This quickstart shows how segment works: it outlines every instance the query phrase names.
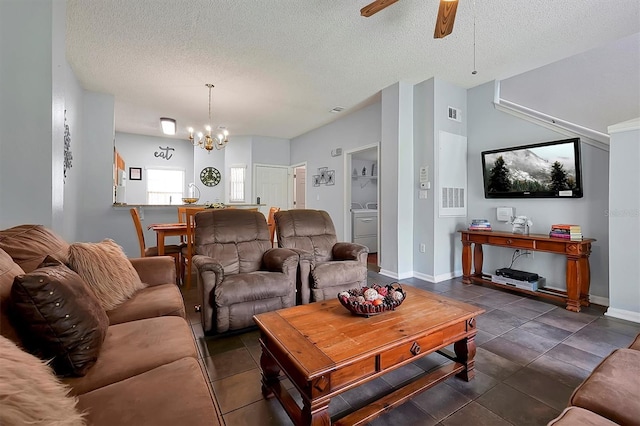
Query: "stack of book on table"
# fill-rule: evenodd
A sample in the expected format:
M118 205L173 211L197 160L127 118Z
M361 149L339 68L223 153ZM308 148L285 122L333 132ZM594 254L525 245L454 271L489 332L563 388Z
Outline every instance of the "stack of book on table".
M471 224L470 224L468 229L471 230L490 231L492 230L491 225L489 221L485 219L473 219Z
M582 240L583 236L580 225L566 224L554 224L551 228L549 235L550 237L567 239L570 240Z

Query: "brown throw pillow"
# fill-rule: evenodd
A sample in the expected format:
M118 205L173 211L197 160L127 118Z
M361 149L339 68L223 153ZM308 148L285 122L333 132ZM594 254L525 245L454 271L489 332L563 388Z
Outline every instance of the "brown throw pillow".
M136 271L120 246L112 240L106 239L99 243L75 243L70 246L68 260L70 267L79 274L94 292L100 303L105 310L112 310L128 299L137 291L145 287Z
M17 276L11 289L11 317L27 350L43 359L51 359L51 365L58 374L82 376L95 363L106 334L109 323L108 317L91 291L77 274L55 259L47 257L41 267L30 273Z
M76 408L77 398L68 396L69 389L59 381L45 362L22 350L10 340L0 336L0 425L33 425L80 426L86 424L83 418Z

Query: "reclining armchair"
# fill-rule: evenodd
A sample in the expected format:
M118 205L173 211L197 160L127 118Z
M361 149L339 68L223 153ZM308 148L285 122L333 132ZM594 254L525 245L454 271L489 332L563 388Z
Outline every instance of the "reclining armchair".
M298 298L297 303L302 304L334 298L340 291L365 286L367 281L367 265L368 247L359 244L344 242L338 242L334 225L327 211L301 209L275 212L275 220L279 246L295 250L300 256L299 268L297 281L298 291Z
M193 263L197 269L197 283L201 306L202 324L206 335L242 329L254 325L253 315L296 305L296 277L299 255L291 250L271 247L270 236L265 217L261 212L238 209L218 210L211 209L196 213L195 218L194 252Z

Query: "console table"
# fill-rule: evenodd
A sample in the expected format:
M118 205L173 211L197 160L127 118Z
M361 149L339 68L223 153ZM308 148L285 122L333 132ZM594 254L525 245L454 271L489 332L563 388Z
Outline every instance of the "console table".
M589 296L590 278L589 257L591 250L591 243L597 240L587 238L577 241L565 240L544 235L523 235L506 232L490 231L476 231L464 230L460 231L463 246L462 255L463 283L467 284L476 283L484 283L536 296L552 299L566 303L566 309L575 312L579 312L582 306L589 306ZM482 272L483 262L483 244L508 248L547 252L566 256L567 263L566 274L566 291L547 288L543 288L533 291L493 282L490 277ZM470 274L472 262L474 267L474 273ZM473 253L470 247L474 244Z

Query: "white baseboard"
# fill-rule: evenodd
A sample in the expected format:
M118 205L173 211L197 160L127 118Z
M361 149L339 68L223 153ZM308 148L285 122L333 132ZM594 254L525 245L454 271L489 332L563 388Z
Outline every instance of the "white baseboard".
M438 283L444 281L450 280L454 278L462 276L462 271L455 271L447 273L443 274L440 274L435 277L435 282Z
M609 305L609 298L598 296L590 295L589 298L590 303L608 307Z
M605 312L605 315L615 318L631 321L636 323L640 323L640 312L631 311L614 308L608 308L607 312Z
M429 275L414 271L413 274L414 277L425 281L434 283L436 282L434 277L431 275Z
M609 306L609 299L605 297L597 296L593 295L589 295L589 301L594 304L607 307ZM566 292L566 288L563 288L551 286L545 286L545 288L554 289L560 291Z
M383 269L382 269L378 272L382 275L399 280L403 279L412 278L414 275L413 271L398 273L391 271Z
M383 269L380 269L379 273L382 275L386 276L391 278L398 279L398 274L395 272Z

